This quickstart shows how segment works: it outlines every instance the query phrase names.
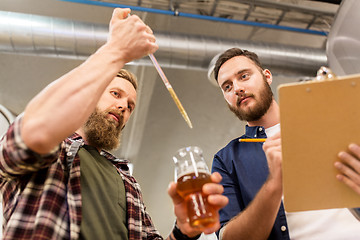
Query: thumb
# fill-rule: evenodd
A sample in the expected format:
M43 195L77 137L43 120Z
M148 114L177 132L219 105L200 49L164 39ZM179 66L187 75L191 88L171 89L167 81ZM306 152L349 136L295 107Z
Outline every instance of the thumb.
M178 194L176 189L177 185L175 182L171 182L168 187L168 195L171 197L174 204L175 205L179 204L180 203L183 201L183 198Z

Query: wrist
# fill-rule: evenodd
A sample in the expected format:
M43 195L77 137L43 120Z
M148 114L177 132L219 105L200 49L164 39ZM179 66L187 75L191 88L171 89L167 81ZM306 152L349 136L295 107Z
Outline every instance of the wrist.
M193 237L190 237L182 233L178 226L177 225L176 221L172 232L172 233L176 240L195 240L199 238L201 234L199 234Z
M264 185L265 191L269 193L271 195L275 196L279 196L281 197L283 193L281 177L280 179L268 178Z
M101 61L107 64L113 65L117 66L115 67L121 69L129 61L121 54L124 54L120 51L118 51L108 44L106 44L102 46L92 55L97 56L98 56L103 60Z

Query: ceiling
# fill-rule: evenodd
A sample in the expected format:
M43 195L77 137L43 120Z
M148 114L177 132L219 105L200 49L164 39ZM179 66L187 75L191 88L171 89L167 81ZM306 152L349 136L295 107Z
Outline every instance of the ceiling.
M325 54L326 35L330 30L336 12L339 6L337 1L315 1L285 0L281 1L251 0L238 1L208 0L165 0L147 1L143 0L115 1L91 1L82 0L77 2L50 0L0 0L0 11L12 12L37 15L76 22L84 22L106 26L111 16L112 9L116 4L134 6L133 14L139 15L154 31L159 40L160 49L155 54L191 120L194 128L190 129L183 119L149 59L145 58L126 66L138 76L140 85L137 108L123 134L121 148L114 153L119 157L128 159L134 164L134 174L142 187L146 205L156 225L162 234L166 235L171 229L174 220L171 201L166 192L168 184L173 178L173 167L172 156L179 148L195 144L203 149L205 158L209 166L215 153L232 139L243 134L244 126L228 109L220 91L208 78L208 66L214 54L229 46L249 47L262 53L265 48L278 48L277 52L268 51L260 56L273 73L274 77L272 88L276 97L276 88L280 84L315 76L318 65L311 63L311 67L305 65L314 56ZM22 112L27 102L49 83L79 65L91 51L87 49L81 55L65 52L61 55L43 51L25 50L4 42L6 32L0 32L0 103L16 115ZM297 53L303 61L299 60L290 63L282 59L287 51L290 58ZM200 48L205 45L212 47L199 53L196 48ZM182 58L183 52L187 52L188 59ZM182 39L187 39L188 43L184 45ZM327 63L322 58L318 63ZM173 44L171 50L166 44ZM190 47L190 43L195 43L195 47Z

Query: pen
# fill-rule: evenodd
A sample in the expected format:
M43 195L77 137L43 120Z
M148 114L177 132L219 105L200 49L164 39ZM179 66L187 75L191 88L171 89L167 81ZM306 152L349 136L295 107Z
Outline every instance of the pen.
M266 138L246 138L242 139L239 139L239 142L265 142L266 140Z

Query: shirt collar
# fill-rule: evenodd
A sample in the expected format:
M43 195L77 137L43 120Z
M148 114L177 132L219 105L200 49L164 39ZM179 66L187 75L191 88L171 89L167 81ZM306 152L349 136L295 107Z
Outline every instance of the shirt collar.
M265 132L265 128L262 126L250 126L246 125L246 127L245 136L249 138L265 138L267 137Z

